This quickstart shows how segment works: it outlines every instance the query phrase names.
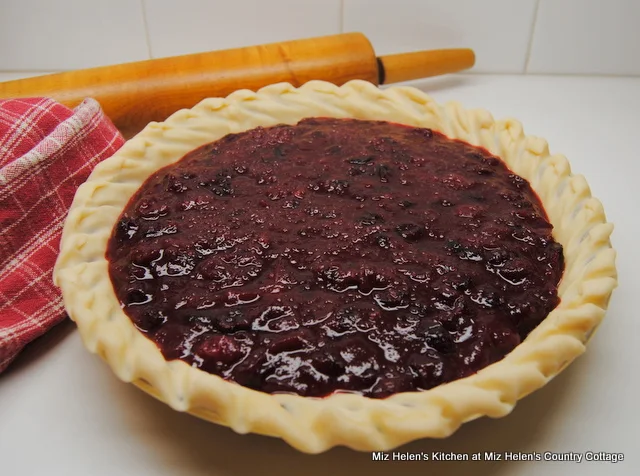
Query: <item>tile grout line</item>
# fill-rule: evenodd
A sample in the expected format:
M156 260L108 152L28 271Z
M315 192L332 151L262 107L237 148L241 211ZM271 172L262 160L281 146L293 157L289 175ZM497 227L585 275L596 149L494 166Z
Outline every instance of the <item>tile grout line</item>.
M473 77L474 76L516 76L541 77L545 76L550 77L570 77L593 78L617 78L640 79L640 74L616 73L584 73L580 72L576 73L558 72L532 72L528 73L524 72L511 72L491 71L478 72L462 71L457 73L451 73L461 76Z
M148 58L152 60L152 54L150 37L148 24L146 11L145 0L139 0L142 16L143 24L145 35L145 39L147 47Z
M539 12L539 8L541 0L536 0L534 8L534 12L533 19L531 27L531 31L527 48L525 59L524 69L523 74L529 74L529 66L532 50L535 32L537 24L538 16Z
M40 73L44 75L47 74L53 74L58 72L69 71L68 69L45 70L37 69L8 69L6 70L0 69L0 74L5 74L28 73L30 74L35 73Z
M488 71L482 72L460 72L455 74L462 76L472 77L493 76L529 76L534 77L538 76L559 77L604 78L617 78L640 79L640 74L620 73L577 73L555 72L534 72L530 73L520 72ZM19 74L23 73L30 74L39 74L43 75L80 70L87 68L66 69L51 70L28 69L12 70L13 69L4 70L0 69L0 75L5 74Z

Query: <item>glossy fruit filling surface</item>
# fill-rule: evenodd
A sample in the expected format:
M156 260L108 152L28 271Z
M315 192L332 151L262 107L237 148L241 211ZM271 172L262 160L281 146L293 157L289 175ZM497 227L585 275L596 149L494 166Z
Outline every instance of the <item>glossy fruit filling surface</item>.
M346 390L378 399L398 392L424 390L474 373L511 352L558 304L557 287L564 268L562 248L554 239L543 207L527 181L510 171L500 159L483 150L433 131L384 122L343 119L312 118L293 126L282 125L232 134L189 153L178 162L153 174L130 200L115 226L107 251L111 281L121 305L136 327L155 343L167 360L177 359L247 387L269 393L284 392L320 397Z

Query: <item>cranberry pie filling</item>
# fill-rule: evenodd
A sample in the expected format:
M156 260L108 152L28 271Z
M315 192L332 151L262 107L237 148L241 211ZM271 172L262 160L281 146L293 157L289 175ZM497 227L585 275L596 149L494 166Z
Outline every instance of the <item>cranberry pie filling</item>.
M502 161L486 151L430 130L377 121L317 118L304 120L294 126L282 125L233 134L198 149L152 175L130 200L112 233L107 252L111 282L121 305L138 329L155 342L167 360L178 359L239 384L268 393L283 392L319 397L344 390L379 399L398 392L424 390L471 374L499 360L516 347L558 304L557 286L564 270L562 247L551 237L552 227L539 200L527 181L511 172Z

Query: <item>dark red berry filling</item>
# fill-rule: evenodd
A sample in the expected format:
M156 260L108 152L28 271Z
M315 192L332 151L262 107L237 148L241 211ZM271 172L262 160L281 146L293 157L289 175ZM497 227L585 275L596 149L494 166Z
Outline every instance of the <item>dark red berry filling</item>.
M191 152L180 161L155 173L131 199L113 232L107 254L115 293L135 325L157 344L167 360L178 359L242 385L266 392L291 392L306 396L325 396L336 391L354 391L370 397L385 397L398 392L426 389L472 374L507 355L558 303L557 286L563 271L563 256L541 204L527 182L486 151L433 131L383 122L330 119L307 119L294 126L283 125L233 134Z

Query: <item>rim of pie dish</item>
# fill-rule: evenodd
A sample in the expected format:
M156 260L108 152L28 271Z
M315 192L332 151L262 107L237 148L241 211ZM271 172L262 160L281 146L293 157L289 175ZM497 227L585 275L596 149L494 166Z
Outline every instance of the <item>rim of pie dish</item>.
M609 241L614 226L607 222L601 202L593 198L584 176L573 174L565 156L550 154L546 140L525 135L518 120L495 120L486 110L467 110L454 101L440 106L427 94L410 86L381 89L368 82L356 80L339 87L323 81L311 81L298 88L286 83L273 84L257 91L239 90L224 98L207 98L191 109L178 111L163 123L151 123L111 157L99 164L76 194L64 226L54 280L61 289L68 315L76 322L86 348L103 358L122 381L130 382L174 409L229 427L239 433L254 433L279 437L301 452L318 453L340 444L361 451L387 450L422 437L443 438L455 432L462 423L484 416L501 417L510 413L517 401L547 383L585 350L585 344L601 321L616 283L615 252ZM306 117L329 117L387 121L439 131L448 137L482 147L503 160L512 171L528 180L540 199L553 227L553 238L563 246L565 269L558 287L559 305L505 358L471 375L424 391L398 393L384 399L371 399L356 394L338 393L320 399L288 394L269 394L247 388L193 367L181 360L166 361L157 345L138 330L122 309L112 285L105 255L112 231L128 201L151 174L175 162L191 151L231 133L280 124L295 124Z

